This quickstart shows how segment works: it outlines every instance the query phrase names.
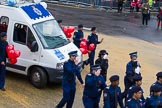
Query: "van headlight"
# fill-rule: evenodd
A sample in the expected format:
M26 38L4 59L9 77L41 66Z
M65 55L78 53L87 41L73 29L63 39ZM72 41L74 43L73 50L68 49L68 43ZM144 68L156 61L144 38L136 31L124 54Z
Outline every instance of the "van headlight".
M63 64L65 63L61 62L63 63L57 63L56 65L56 69L60 69L58 70L63 69Z

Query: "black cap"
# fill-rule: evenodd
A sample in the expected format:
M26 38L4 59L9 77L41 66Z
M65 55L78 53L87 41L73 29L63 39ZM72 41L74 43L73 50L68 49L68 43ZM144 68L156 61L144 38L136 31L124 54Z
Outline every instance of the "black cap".
M154 92L160 92L162 89L159 85L154 85L152 86L151 87L151 91Z
M133 78L134 81L138 81L142 80L142 76L139 75L135 75Z
M158 77L162 77L162 72L159 72L155 75Z
M70 56L77 56L77 51L72 51L67 54Z
M96 30L96 27L92 27L91 30L92 31Z
M1 37L7 36L6 32L1 32L0 34L0 38Z
M137 52L133 52L128 54L131 56L132 57L137 57Z
M62 23L62 20L57 20L58 23Z
M118 75L114 75L109 78L110 82L117 81L119 80L119 76Z
M84 25L80 24L79 23L78 28L83 28L83 26Z
M91 68L91 70L96 70L101 69L100 65L96 64L97 65L93 65L89 68Z
M107 54L107 55L109 54L105 51L107 50L100 50L99 54L103 55Z
M140 92L138 91L142 91L142 90L140 86L133 86L132 88L132 92L135 93Z

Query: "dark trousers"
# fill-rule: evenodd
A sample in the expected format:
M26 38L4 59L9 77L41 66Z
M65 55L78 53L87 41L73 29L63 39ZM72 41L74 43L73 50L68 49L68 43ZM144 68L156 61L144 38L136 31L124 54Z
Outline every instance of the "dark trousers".
M128 80L126 75L124 78L124 82L125 88L123 93L122 94L122 98L124 98L126 100L124 100L126 104L127 99L126 101L127 98L126 98L128 93L129 88L134 84Z
M139 12L139 8L137 4L136 5L136 12Z
M0 65L0 89L3 88L4 88L5 82L6 70L6 66L4 65Z
M57 108L63 108L66 103L66 108L72 108L75 96L76 89L73 89L69 90L63 89L63 97L60 102L57 106Z
M95 50L91 51L91 53L89 55L88 61L91 67L92 64L93 66L94 64L95 52Z
M122 12L123 4L124 3L118 3L118 12Z
M142 22L143 26L144 24L148 25L148 14L142 14Z
M84 107L85 108L99 108L98 97L94 98L90 98L85 96L84 95L82 99Z

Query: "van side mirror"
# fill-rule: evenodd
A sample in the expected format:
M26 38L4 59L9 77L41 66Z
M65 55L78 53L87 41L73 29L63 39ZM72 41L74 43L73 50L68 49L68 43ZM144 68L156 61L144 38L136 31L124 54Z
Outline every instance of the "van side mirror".
M38 45L36 41L33 41L32 44L31 48L31 52L37 52L38 50Z

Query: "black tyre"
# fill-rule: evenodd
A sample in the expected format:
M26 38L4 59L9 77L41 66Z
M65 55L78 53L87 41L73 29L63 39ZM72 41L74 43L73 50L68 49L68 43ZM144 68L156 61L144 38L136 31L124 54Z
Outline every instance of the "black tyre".
M31 70L30 75L30 80L32 84L33 85L37 88L44 88L47 84L47 76L43 69L39 67L35 67Z

